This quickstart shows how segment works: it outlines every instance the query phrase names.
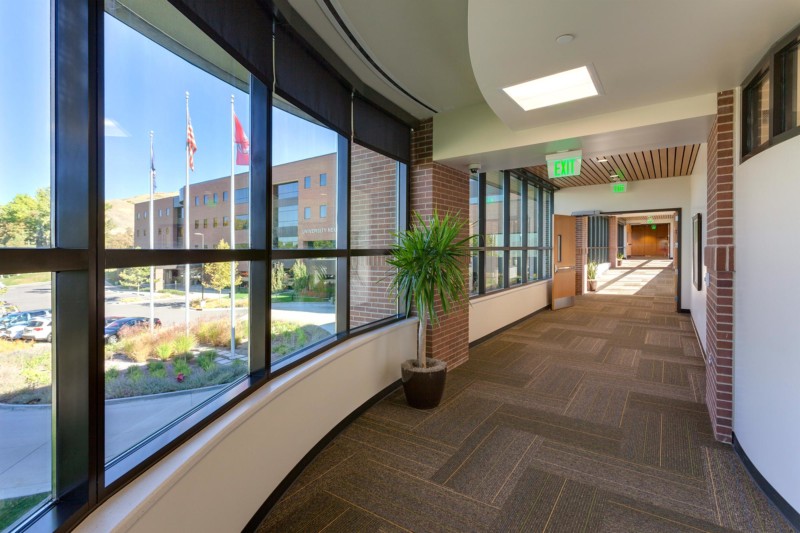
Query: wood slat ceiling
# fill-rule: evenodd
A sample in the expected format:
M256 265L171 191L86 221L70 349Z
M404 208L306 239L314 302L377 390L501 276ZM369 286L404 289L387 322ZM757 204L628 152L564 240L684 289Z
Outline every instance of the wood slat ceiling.
M620 154L583 158L580 175L568 178L560 178L549 181L558 188L562 188L612 183L616 181L626 181L631 182L643 180L682 176L690 175L693 171L701 144L695 144ZM547 165L536 165L525 169L540 177L547 179ZM618 180L612 179L611 174L619 176ZM605 158L606 162L597 162Z

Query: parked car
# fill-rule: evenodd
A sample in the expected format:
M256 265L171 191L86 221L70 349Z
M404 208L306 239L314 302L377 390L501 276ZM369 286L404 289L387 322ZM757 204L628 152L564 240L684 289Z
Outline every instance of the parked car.
M9 340L15 340L21 338L24 329L30 321L36 318L51 317L49 309L36 310L11 313L0 319L0 337Z
M126 317L118 316L106 316L105 319L105 325L107 325L118 320L125 318Z
M127 318L121 318L106 325L104 334L105 342L108 344L113 344L119 341L121 331L126 328L149 325L149 318L141 317L129 317ZM160 319L154 318L154 327L160 327L161 323Z
M22 339L38 341L52 342L52 317L43 317L32 319L24 329L22 335L21 334Z

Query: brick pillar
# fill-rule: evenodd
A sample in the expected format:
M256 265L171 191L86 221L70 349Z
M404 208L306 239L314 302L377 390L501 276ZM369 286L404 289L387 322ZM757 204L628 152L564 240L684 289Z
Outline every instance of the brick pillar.
M723 442L731 442L732 419L733 295L734 251L733 224L733 91L723 91L717 95L717 116L708 138L707 229L707 244L704 249L704 260L710 279L707 289L707 378L706 401L716 439Z
M432 161L433 120L426 120L412 134L411 193L410 204L412 210L418 212L424 219L431 216L435 209L442 215L450 211L468 219L469 215L469 175ZM450 310L447 315L440 314L440 323L435 327L429 327L427 334L427 356L446 361L451 369L468 360L469 338L469 303L465 301ZM463 265L464 282L469 287L468 270L468 260ZM465 225L461 239L468 236L468 225ZM437 313L441 312L441 307L437 307Z
M576 217L576 273L575 277L576 289L576 295L583 295L586 287L584 282L585 278L584 272L588 257L588 217L584 216L580 217Z
M608 217L608 222L609 236L608 240L609 256L609 261L611 268L615 268L617 263L616 259L618 251L617 218L616 216Z

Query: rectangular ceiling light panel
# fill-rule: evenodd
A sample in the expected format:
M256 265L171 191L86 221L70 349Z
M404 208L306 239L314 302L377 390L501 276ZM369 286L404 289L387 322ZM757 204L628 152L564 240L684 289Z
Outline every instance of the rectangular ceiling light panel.
M578 68L511 86L503 89L523 110L527 111L598 95L599 92L588 67L584 66Z

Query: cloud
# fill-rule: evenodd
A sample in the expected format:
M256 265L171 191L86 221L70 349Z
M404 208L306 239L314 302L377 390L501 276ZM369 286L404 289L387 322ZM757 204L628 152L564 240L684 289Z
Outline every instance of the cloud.
M114 120L106 117L104 120L104 128L106 137L130 137L130 134L124 129Z

